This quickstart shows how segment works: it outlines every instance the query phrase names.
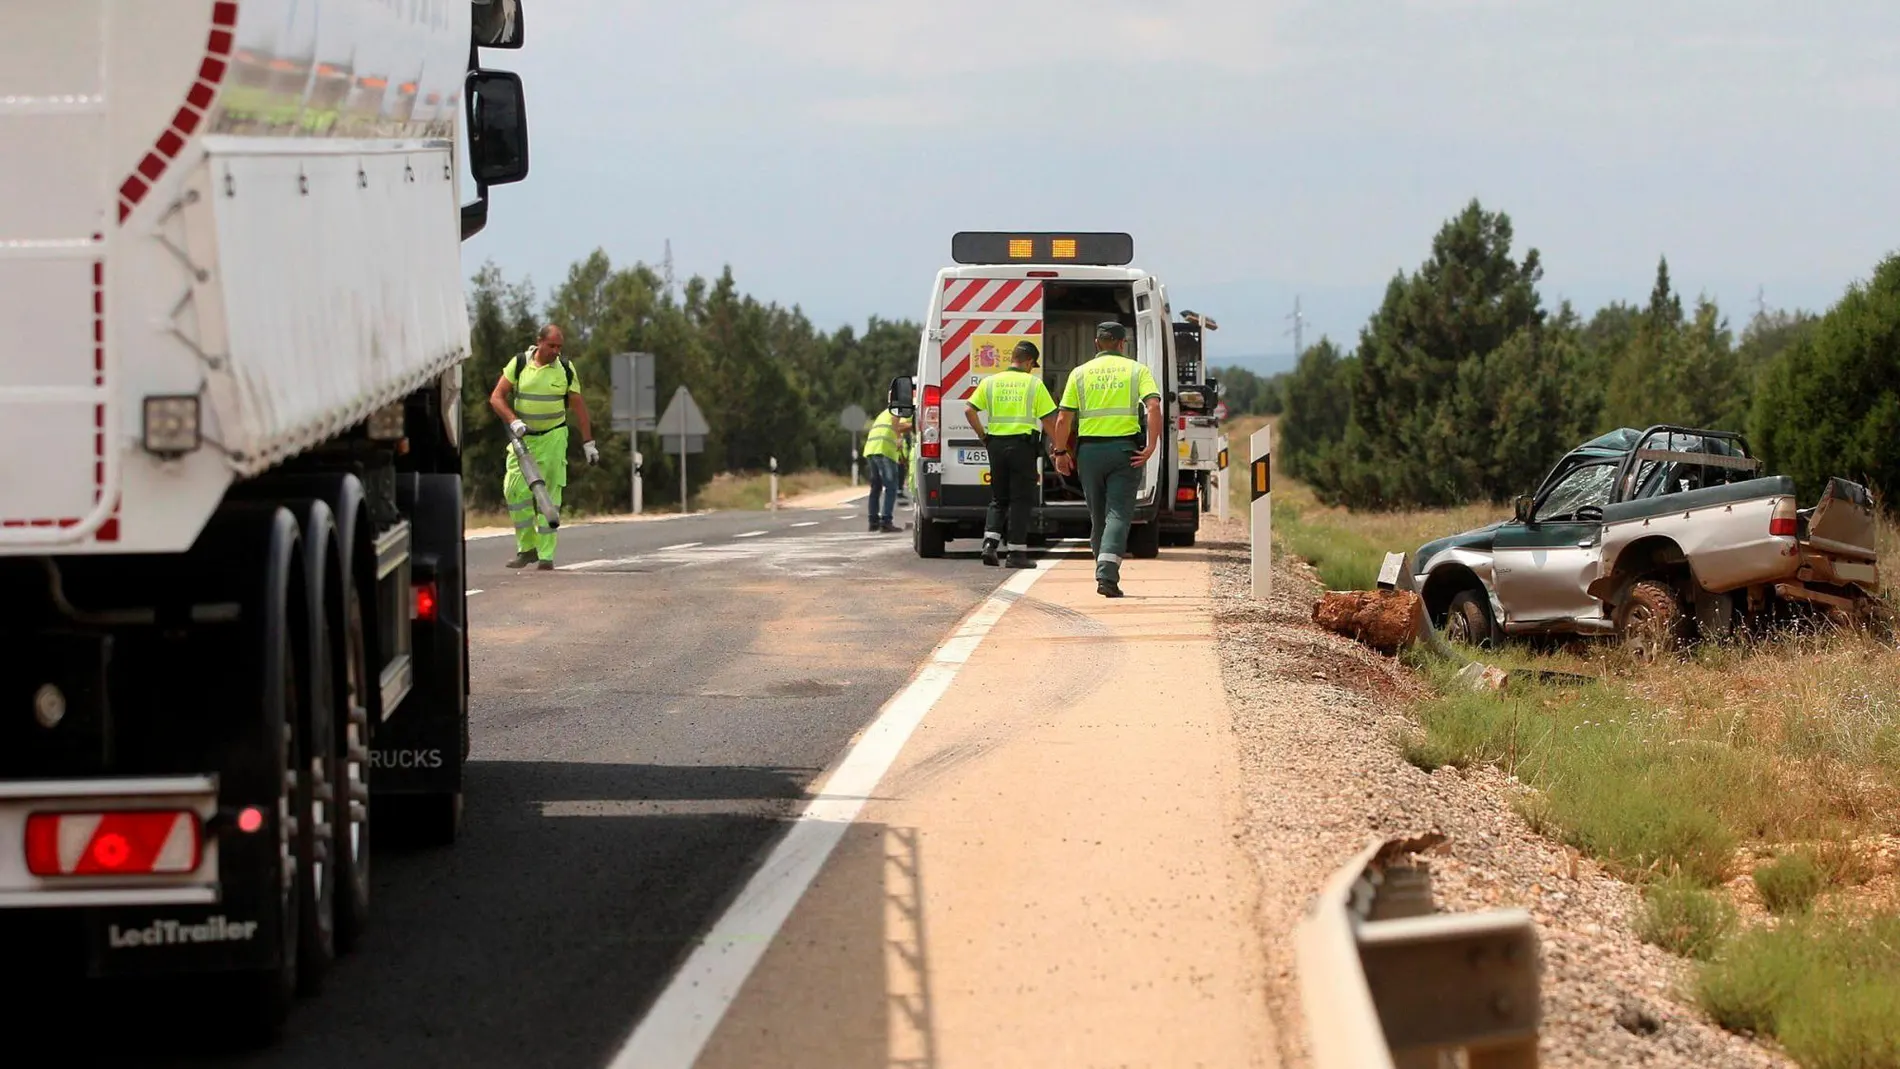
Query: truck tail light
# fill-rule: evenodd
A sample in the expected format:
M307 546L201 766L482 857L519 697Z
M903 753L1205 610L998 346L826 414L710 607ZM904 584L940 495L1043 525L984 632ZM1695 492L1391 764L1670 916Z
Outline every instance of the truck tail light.
M1792 498L1783 498L1777 500L1770 522L1769 529L1770 535L1776 537L1794 537L1798 535L1798 523L1796 501Z
M414 618L424 622L433 622L437 619L438 597L436 584L432 581L415 584L415 603Z
M1193 503L1197 500L1198 496L1196 489L1192 487L1185 486L1177 488L1176 499L1177 503Z
M921 456L926 459L941 459L941 387L937 385L926 385L924 389L922 416L920 427Z
M184 874L197 870L202 857L202 827L197 814L187 810L148 810L144 811L33 813L28 816L25 831L25 852L28 870L38 877Z

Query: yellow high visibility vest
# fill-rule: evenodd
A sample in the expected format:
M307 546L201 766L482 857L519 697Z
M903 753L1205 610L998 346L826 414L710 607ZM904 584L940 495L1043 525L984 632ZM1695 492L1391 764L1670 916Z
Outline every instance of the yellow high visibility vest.
M1142 404L1148 397L1160 397L1160 392L1152 374L1142 363L1116 353L1104 352L1073 370L1065 387L1060 406L1078 413L1078 434L1084 438L1134 436L1142 431L1139 416Z
M862 451L864 457L884 456L895 461L900 459L902 451L893 423L893 413L887 409L878 415L871 427Z
M1034 433L1043 418L1055 411L1057 405L1039 376L1012 369L985 377L968 403L986 415L985 428L987 436L1020 436Z
M514 387L513 409L532 434L543 433L563 424L566 417L566 395L580 389L577 377L568 361L561 357L546 366L537 366L531 348L526 354L511 361L504 371L504 376Z

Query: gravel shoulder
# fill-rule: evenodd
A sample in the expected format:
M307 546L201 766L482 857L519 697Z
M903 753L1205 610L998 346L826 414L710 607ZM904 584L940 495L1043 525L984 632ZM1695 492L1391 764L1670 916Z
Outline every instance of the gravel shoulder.
M1637 938L1631 926L1641 901L1636 891L1568 848L1536 834L1512 806L1519 785L1493 769L1422 771L1405 761L1396 742L1409 727L1408 709L1425 690L1399 663L1310 623L1321 586L1303 563L1283 557L1276 562L1273 596L1262 603L1249 598L1247 530L1203 520L1202 543L1210 551L1212 592L1222 673L1237 736L1248 807L1243 844L1258 865L1263 889L1260 918L1269 957L1269 1007L1284 1066L1310 1065L1297 990L1292 934L1303 908L1331 872L1374 838L1438 831L1450 840L1429 856L1438 908L1458 912L1521 906L1535 917L1544 960L1541 1062L1547 1066L1783 1067L1795 1064L1778 1054L1722 1030L1702 1018L1685 995L1686 964Z

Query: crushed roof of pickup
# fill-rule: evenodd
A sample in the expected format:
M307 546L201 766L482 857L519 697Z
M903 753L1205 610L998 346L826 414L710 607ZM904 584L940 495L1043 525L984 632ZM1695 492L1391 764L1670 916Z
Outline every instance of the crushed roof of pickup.
M1585 451L1604 454L1621 455L1634 449L1645 433L1643 429L1624 427L1602 435L1579 446L1577 452ZM1730 439L1705 438L1683 435L1672 435L1671 447L1685 447L1692 451L1710 452L1724 455L1739 454L1737 443Z

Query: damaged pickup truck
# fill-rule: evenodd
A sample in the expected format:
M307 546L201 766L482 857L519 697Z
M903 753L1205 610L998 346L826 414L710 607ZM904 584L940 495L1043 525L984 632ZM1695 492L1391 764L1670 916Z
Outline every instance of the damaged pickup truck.
M1801 615L1822 615L1844 625L1872 621L1879 612L1875 508L1867 489L1856 483L1832 478L1816 506L1799 510L1792 478L1766 475L1739 433L1668 426L1613 431L1572 450L1551 470L1536 493L1516 499L1514 519L1427 543L1413 557L1414 582L1435 625L1455 641L1489 646L1508 634L1611 634L1644 659L1696 637L1715 638L1739 625L1764 625Z

